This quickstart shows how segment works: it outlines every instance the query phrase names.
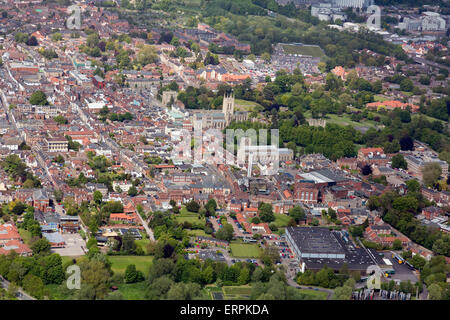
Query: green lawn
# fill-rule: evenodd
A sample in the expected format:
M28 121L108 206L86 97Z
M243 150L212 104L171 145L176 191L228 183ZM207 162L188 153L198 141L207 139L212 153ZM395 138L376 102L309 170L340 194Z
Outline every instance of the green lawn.
M279 228L282 227L286 227L291 219L288 215L283 214L279 214L275 213L274 216L275 216L275 220L274 222Z
M212 236L207 234L203 231L205 230L197 229L193 229L195 230L188 229L188 234L191 236L197 236L210 237Z
M235 102L235 110L238 111L251 111L255 110L258 111L263 110L263 107L259 104L255 102L246 100L236 99Z
M246 258L259 258L260 256L261 250L258 246L257 244L245 244L231 243L230 246L231 250L231 254L233 257Z
M125 300L145 300L145 292L148 285L146 281L130 284L125 284L125 283L117 285L118 289L122 294Z
M377 102L383 102L388 100L390 99L386 97L381 95L374 95L374 101Z
M186 221L192 224L194 223L203 225L204 226L206 222L204 218L200 219L199 220L198 216L176 216L176 221L179 223L183 223Z
M337 124L343 126L351 125L353 127L376 127L377 125L381 125L381 123L378 123L372 120L363 120L359 122L352 121L350 115L346 114L339 115L335 114L327 114L325 117L327 123L332 123ZM307 119L312 118L311 113L309 110L308 111L304 113L305 118Z
M76 259L77 263L83 259L85 259L85 257L83 256L79 257L67 256L61 256L63 266L66 262L71 261L74 259Z
M205 218L198 219L199 215L200 214L196 213L187 211L186 207L183 206L181 210L180 209L180 214L176 214L175 217L176 221L179 223L183 223L186 221L190 223L194 223L203 225L204 226L206 222Z
M305 296L306 299L304 300L326 300L328 295L326 292L319 291L308 289L298 289L298 290L301 294Z
M31 232L27 231L27 230L20 228L18 228L18 231L22 239L25 244L30 245L30 243L32 236Z
M112 263L111 269L116 273L124 273L128 265L132 264L136 264L136 269L142 271L146 275L148 274L149 268L152 263L153 257L151 256L108 256L109 261Z

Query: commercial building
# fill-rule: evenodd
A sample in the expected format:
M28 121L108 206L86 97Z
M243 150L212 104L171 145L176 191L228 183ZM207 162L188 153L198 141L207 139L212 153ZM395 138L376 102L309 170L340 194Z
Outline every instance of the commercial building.
M68 152L68 140L64 137L60 136L62 137L51 137L45 138L46 145L47 149L46 151L50 153L55 152Z
M286 227L286 237L293 250L297 257L302 258L328 258L345 259L345 252L342 248L334 235L330 232L328 228L312 227Z
M325 265L338 272L345 264L350 271L358 272L361 274L365 274L369 266L376 264L383 264L381 257L375 250L362 248L356 248L350 240L346 231L331 231L327 228L319 227L286 227L286 238L289 245L296 257L304 268L316 271L322 269Z
M448 172L448 163L445 161L440 160L439 158L427 156L409 155L407 155L404 157L406 161L408 166L408 170L416 175L421 179L422 177L422 171L425 166L426 165L430 163L436 163L441 167L442 171L441 175L445 177L447 176Z

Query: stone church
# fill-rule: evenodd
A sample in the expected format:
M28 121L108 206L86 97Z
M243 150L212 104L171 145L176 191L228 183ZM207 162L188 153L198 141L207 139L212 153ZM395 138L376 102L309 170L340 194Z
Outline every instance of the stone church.
M222 108L222 112L214 110L191 110L193 113L192 119L193 119L194 128L208 129L211 128L222 130L224 129L233 121L239 122L248 120L248 111L234 111L235 107L235 98L233 93L229 94L225 93Z

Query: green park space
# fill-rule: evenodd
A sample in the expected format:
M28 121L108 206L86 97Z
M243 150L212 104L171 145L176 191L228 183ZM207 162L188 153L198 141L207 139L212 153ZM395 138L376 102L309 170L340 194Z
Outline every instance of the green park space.
M231 254L233 257L242 258L259 258L261 253L261 250L257 244L249 244L231 243L230 246L231 250Z
M204 230L198 229L192 229L194 230L189 229L188 232L189 235L192 236L196 236L211 237L211 235L206 234Z
M25 244L30 245L32 236L31 232L21 228L18 228L18 231L22 239Z
M284 214L280 214L274 213L275 219L274 223L275 223L277 227L286 227L291 219L288 215Z
M301 294L305 296L306 299L304 300L326 300L328 296L329 295L325 292L311 289L297 289Z
M206 222L206 220L204 217L199 219L199 214L194 212L190 212L185 208L187 207L183 207L180 211L180 213L175 215L175 218L178 223L183 223L187 221L188 222L192 224L194 223L203 225L204 226Z
M236 99L235 102L235 110L238 111L258 111L263 110L263 107L259 104L257 102L244 100L238 99Z
M128 283L130 284L122 283L117 285L118 290L123 296L124 300L145 300L145 292L148 286L148 285L147 281L141 281L143 282L133 283Z
M115 256L108 256L108 259L111 263L111 268L115 273L124 274L125 271L128 265L133 264L136 266L136 269L142 271L146 275L148 274L151 263L152 265L153 257L151 256L122 256L119 255Z

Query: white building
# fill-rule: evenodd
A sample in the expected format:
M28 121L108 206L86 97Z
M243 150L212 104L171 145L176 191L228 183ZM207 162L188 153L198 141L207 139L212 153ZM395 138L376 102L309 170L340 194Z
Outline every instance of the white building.
M354 8L358 8L363 9L361 8L366 8L374 4L374 0L334 0L334 5L341 8L346 8L350 7Z
M424 17L421 18L421 22L422 31L444 31L446 27L446 22L440 15L440 14L433 12L424 12Z

